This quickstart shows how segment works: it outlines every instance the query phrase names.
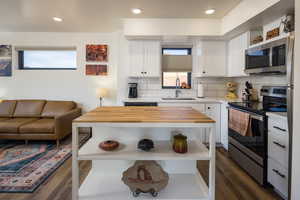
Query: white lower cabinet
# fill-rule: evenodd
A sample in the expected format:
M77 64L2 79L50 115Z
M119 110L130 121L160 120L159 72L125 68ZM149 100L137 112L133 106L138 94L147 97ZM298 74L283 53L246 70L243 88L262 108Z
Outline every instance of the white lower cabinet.
M161 106L170 107L168 106L175 107L191 107L196 110L205 114L210 117L216 121L216 143L219 144L221 143L221 104L217 103L208 103L210 104L204 103L182 103L178 102L174 103L166 103L162 102L157 105ZM209 134L208 130L202 130L203 132L200 139L203 141L201 142L208 143L209 141Z
M228 104L227 102L223 102L221 105L221 120L220 118L221 124L221 142L223 146L227 151L228 149Z
M211 118L216 121L216 143L221 143L221 125L220 121L221 113L221 104L205 104L205 111L206 115L210 117ZM205 142L209 143L209 130L206 130L206 133Z
M287 119L282 117L278 117L271 115L273 116L269 116L268 123L268 181L275 189L281 195L286 199L288 195L288 166L289 150L288 135L289 135L287 127L288 127Z
M273 186L277 192L278 191L284 198L287 198L288 192L288 171L280 164L271 158L269 158L268 161L268 182L273 185Z

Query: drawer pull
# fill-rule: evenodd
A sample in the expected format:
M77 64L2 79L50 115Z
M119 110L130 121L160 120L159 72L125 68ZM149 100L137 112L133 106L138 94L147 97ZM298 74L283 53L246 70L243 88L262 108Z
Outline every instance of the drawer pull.
M284 149L286 148L286 146L274 141L273 142L274 144Z
M286 129L283 129L276 126L274 126L272 127L281 131L286 132Z
M282 178L285 178L286 176L278 171L279 170L273 169L271 170L274 172Z

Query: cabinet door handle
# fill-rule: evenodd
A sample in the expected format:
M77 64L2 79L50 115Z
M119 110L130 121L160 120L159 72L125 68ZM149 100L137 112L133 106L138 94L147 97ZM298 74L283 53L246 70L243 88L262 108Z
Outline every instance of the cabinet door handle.
M207 107L207 109L211 109L211 107Z
M203 74L207 73L205 72L207 71L203 71Z
M274 172L282 178L285 178L286 176L278 171L279 170L273 169L271 170Z
M279 143L275 141L273 141L274 144L284 149L286 148L286 146Z
M146 74L147 74L147 72L143 72Z
M286 129L283 129L279 127L275 126L272 127L274 128L281 131L286 132Z

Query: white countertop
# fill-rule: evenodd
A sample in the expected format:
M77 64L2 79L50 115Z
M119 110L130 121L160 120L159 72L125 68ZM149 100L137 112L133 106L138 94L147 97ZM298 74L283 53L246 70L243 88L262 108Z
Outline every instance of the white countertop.
M285 119L287 119L287 112L267 112L267 114L266 112L267 116L274 117L279 117Z
M212 98L214 97L207 97L203 98L196 98L193 100L165 100L161 98L129 98L123 99L123 102L149 102L166 103L223 103L232 102L232 100L227 100L228 99L218 97ZM240 101L238 98L237 100L233 100L234 101ZM186 97L181 97L184 98ZM190 98L189 96L188 98Z

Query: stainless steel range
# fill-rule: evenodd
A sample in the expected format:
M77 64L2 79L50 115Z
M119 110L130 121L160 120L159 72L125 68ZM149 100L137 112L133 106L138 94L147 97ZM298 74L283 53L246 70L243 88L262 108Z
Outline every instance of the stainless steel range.
M263 102L237 102L229 103L230 108L229 109L229 154L233 160L234 160L251 176L259 183L264 186L267 182L267 132L268 129L267 124L267 119L266 112L287 112L287 86L264 86L261 90L261 94L263 97Z

